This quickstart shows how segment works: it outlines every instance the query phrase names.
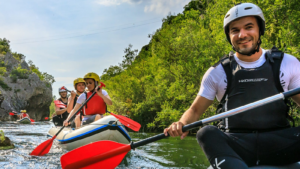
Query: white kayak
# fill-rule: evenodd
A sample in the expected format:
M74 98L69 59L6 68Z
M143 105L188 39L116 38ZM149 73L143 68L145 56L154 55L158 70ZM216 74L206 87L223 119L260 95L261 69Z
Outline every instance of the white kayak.
M94 122L75 130L69 127L65 127L55 139L55 142L63 148L69 151L90 143L102 140L107 140L114 141L120 143L127 144L131 142L131 139L128 133L123 125L113 116L104 116L104 117ZM62 127L54 127L49 130L49 131L47 136L50 137L54 136L61 128Z
M19 120L17 120L18 123L27 124L31 124L31 120L27 117L25 117Z

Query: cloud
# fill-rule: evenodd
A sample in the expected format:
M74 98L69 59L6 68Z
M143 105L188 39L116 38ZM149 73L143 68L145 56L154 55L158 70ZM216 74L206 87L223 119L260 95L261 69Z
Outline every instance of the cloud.
M148 13L149 12L154 12L158 14L166 15L170 12L176 8L182 8L191 1L189 0L151 0L150 4L145 6L144 11L144 12Z
M97 3L104 6L110 6L119 5L123 3L136 4L140 3L143 1L141 0L97 0L96 3Z

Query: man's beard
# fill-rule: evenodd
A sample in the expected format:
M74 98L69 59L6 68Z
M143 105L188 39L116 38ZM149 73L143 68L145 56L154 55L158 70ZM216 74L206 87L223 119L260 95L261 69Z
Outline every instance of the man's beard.
M249 39L246 40L252 40L250 41L254 42L250 48L242 48L242 49L238 47L234 47L236 52L240 53L241 54L251 56L253 54L254 54L258 47L258 43L253 41L253 38ZM236 43L239 43L239 41L243 41L245 40L240 40Z
M62 99L66 99L67 97L68 96L63 97L62 95L61 97Z

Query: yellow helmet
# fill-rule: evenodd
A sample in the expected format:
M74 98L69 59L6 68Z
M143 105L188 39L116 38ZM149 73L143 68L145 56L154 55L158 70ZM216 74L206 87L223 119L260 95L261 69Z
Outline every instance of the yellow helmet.
M26 113L26 110L21 110L21 112Z
M97 73L89 72L91 73L88 73L85 75L83 79L89 79L87 78L94 79L97 83L98 81L98 85L100 83L100 79L99 75L95 74Z
M73 81L74 86L74 88L77 83L82 83L80 82L85 83L84 79L82 78L78 78Z

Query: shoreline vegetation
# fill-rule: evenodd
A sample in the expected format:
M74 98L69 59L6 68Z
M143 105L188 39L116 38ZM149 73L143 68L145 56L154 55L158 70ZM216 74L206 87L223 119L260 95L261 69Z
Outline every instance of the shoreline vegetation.
M4 133L1 129L0 132L0 150L6 150L15 148L13 144L8 137L5 137Z

